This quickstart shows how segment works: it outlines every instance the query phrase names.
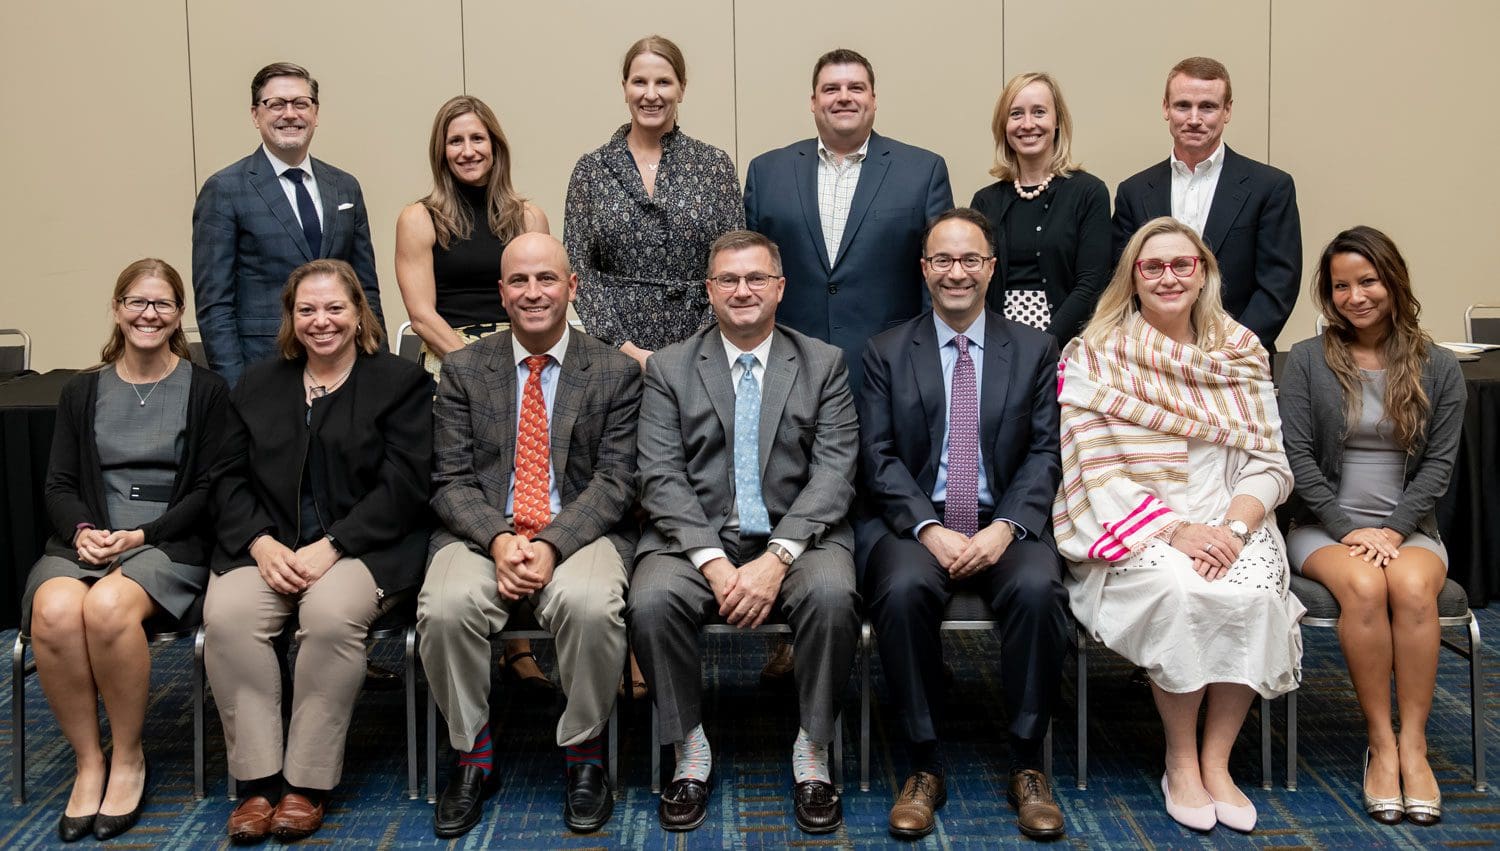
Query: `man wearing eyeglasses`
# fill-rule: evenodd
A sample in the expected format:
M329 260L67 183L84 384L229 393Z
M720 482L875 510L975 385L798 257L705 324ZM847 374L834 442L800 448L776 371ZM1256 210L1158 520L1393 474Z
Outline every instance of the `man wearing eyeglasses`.
M854 539L846 517L853 497L858 427L841 351L776 323L776 312L787 286L776 244L756 232L732 231L716 240L709 253L708 296L718 323L655 353L647 362L637 438L641 503L650 518L637 549L628 605L632 642L652 689L663 741L676 746L676 774L659 801L659 822L667 831L693 830L706 819L714 763L702 722L699 627L720 621L744 629L787 622L793 630L801 726L792 749L793 801L797 824L806 833L831 833L843 823L841 800L830 780L828 756L837 714L835 701L852 667L860 622L851 550Z
M985 307L985 296L996 265L986 217L962 207L939 215L928 229L921 264L933 310L873 338L864 351L865 384L858 401L861 430L861 472L872 515L859 520L858 549L866 566L861 588L873 622L884 669L909 745L909 775L890 812L889 831L900 838L918 838L933 830L935 813L946 801L944 761L939 746L939 717L946 686L939 629L948 603L959 590L978 593L1001 626L999 668L1010 746L1009 798L1022 833L1033 838L1057 837L1064 832L1062 815L1043 769L1042 750L1069 640L1061 562L1052 539L1050 510L1061 478L1056 343L1049 334L1009 320Z
M251 117L264 143L248 156L211 176L199 191L193 214L192 279L199 329L211 367L233 385L248 364L273 355L281 317L280 294L292 269L317 258L337 258L351 263L377 319L383 320L368 219L360 186L353 176L308 155L318 116L318 84L304 67L282 61L262 68L251 81Z
M1169 158L1123 181L1117 190L1113 223L1113 245L1116 261L1137 229L1153 218L1169 215L1197 230L1216 257L1223 277L1223 307L1238 321L1255 332L1265 347L1274 353L1275 341L1295 305L1301 281L1302 251L1299 214L1293 179L1287 173L1238 154L1221 140L1232 113L1232 87L1225 65L1208 57L1189 57L1170 70L1161 110L1174 141Z

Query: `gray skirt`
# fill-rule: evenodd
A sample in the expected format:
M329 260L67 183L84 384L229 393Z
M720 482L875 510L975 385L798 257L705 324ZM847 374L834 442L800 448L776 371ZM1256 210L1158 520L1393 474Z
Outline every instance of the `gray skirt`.
M206 586L209 570L205 567L172 562L164 552L151 545L124 552L117 559L122 573L143 588L151 599L173 619L179 619L191 608ZM60 577L73 578L90 585L107 575L109 568L84 565L69 559L44 554L31 569L21 604L21 632L29 634L33 599L38 588L46 581Z

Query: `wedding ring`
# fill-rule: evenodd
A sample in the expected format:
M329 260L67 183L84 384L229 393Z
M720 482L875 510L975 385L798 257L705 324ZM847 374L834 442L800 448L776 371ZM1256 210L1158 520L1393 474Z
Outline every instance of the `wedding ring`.
M1215 545L1210 542L1205 545L1205 549L1207 552L1211 552L1215 549Z

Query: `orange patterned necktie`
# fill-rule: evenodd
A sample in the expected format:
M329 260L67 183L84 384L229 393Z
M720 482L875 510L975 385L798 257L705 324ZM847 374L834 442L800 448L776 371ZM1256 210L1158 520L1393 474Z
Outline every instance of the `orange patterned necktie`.
M515 456L515 476L513 517L516 533L530 540L550 522L550 455L547 417L541 383L542 372L550 360L549 355L531 355L524 360L531 371L524 387Z

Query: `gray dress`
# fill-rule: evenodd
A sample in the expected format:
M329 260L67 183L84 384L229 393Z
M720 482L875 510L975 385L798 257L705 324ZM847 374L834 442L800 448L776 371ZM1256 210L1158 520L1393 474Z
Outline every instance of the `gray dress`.
M112 366L100 370L95 409L95 442L105 490L109 529L136 529L164 514L186 446L187 407L192 375L191 363L183 359L173 372L156 385L132 385L122 380ZM174 563L158 548L146 545L121 553L115 561L123 574L141 586L154 602L174 618L180 618L202 592L207 582L207 567ZM31 571L22 603L22 630L29 631L33 596L42 583L57 577L69 577L91 584L106 575L112 566L91 566L55 556L44 555Z
M1359 528L1382 526L1398 505L1404 491L1405 471L1408 455L1395 440L1393 424L1383 416L1387 373L1383 370L1361 370L1364 376L1360 419L1345 439L1338 494L1339 506ZM1318 525L1303 525L1294 529L1287 537L1290 562L1299 573L1306 559L1323 546L1342 545ZM1449 557L1443 543L1418 530L1413 532L1400 546L1421 548L1436 554L1446 567Z

